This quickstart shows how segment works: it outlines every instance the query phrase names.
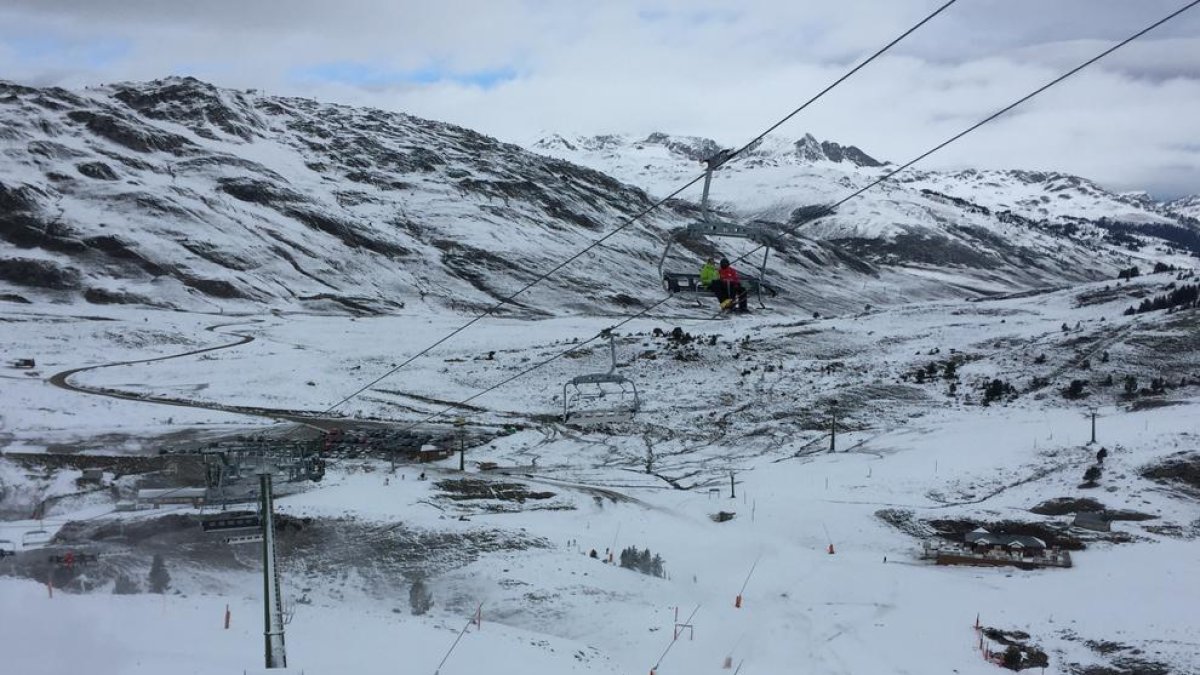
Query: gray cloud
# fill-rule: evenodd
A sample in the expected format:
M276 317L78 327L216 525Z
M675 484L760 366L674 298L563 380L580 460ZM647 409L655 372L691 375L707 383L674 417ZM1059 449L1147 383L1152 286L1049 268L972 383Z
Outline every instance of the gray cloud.
M8 0L0 11L0 76L25 82L71 86L190 73L221 85L384 107L459 123L508 140L531 142L541 131L642 133L657 130L705 135L733 145L750 137L937 6L935 0L824 0L803 3L774 0L615 0L603 3L538 0L482 0L417 3L380 0L290 0L285 7L275 3L216 0L192 4L149 0ZM795 136L809 131L897 161L906 159L1180 5L1182 0L963 0L781 131ZM1200 151L1186 145L1200 134L1200 10L1194 10L1012 116L931 159L928 167L963 165L1055 169L1079 173L1119 189L1148 188L1164 195L1200 191Z

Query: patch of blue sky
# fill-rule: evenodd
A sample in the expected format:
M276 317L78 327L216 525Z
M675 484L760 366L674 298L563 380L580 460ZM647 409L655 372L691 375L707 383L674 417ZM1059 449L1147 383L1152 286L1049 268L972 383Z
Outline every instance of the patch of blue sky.
M59 62L67 61L83 67L102 67L110 65L127 56L132 50L130 41L120 39L70 40L48 35L34 35L0 32L0 43L7 47L11 54L20 61Z
M427 85L441 83L451 83L488 89L518 78L515 68L507 67L469 71L458 71L438 66L429 66L409 70L388 68L361 62L330 62L297 68L291 71L291 78L301 81L320 81L371 87L406 85Z

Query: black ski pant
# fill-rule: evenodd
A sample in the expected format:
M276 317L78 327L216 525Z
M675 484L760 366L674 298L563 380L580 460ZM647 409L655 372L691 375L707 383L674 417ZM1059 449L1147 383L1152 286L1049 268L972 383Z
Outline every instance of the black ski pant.
M708 288L712 291L718 300L719 303L723 303L729 297L726 286L726 283L718 280L715 280L709 284Z

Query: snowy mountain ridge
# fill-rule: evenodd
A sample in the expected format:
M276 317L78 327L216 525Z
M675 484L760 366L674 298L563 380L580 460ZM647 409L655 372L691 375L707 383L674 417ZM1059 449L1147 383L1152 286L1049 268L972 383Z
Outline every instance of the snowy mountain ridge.
M1076 247L1092 248L1101 254L1088 265L1099 273L1105 261L1145 248L1200 256L1200 223L1193 216L1198 197L1160 203L1144 193L1114 193L1085 178L1055 171L966 169L951 171L906 170L842 206L837 214L805 228L802 235L846 248L876 263L895 264L916 262L962 264L972 252L993 257L1006 244L1032 250L1069 252ZM797 141L772 134L714 174L712 200L739 218L787 221L793 210L806 204L836 202L880 179L892 169L855 147L816 139L809 133ZM535 150L593 168L643 188L656 197L666 194L701 171L697 158L721 148L711 139L654 134L646 138L612 135L566 139L554 136L531 145ZM904 242L925 241L918 252ZM1133 242L1144 234L1153 239Z
M662 132L655 132L643 137L617 134L565 137L559 134L552 134L533 143L531 149L548 153L581 151L590 152L617 152L631 148L636 150L663 149L673 156L701 163L723 148L717 141L706 137L673 135ZM797 164L818 162L845 163L862 167L876 167L888 164L870 156L855 146L843 146L835 142L818 140L810 134L805 134L801 139L793 141L774 135L764 137L745 152L742 161L760 164Z
M662 194L695 175L698 161L717 145L709 139L654 134L644 137L549 138L532 153L463 128L397 113L223 89L187 77L69 90L0 84L0 295L12 302L56 301L242 311L260 308L378 313L423 306L473 312L502 300L652 205L650 194ZM784 292L775 304L828 312L880 303L997 294L1109 277L1136 257L1170 257L1162 242L1135 231L1115 239L1096 219L1178 228L1181 218L1123 201L1083 181L1055 193L1058 183L1005 173L1005 190L992 194L993 173L968 172L916 173L868 192L830 217L804 227L771 259L770 280ZM728 214L787 222L797 206L833 200L876 179L885 168L860 149L806 136L798 141L768 138L718 174L712 196ZM658 262L668 237L699 215L694 201L678 200L637 221L509 304L512 312L528 316L643 306L661 298ZM667 268L692 270L703 255L742 256L753 248L715 239L677 245Z
M951 171L926 171L916 167L894 177L895 184L942 186L955 196L972 199L991 209L1011 209L1021 217L1056 221L1108 217L1120 220L1172 223L1200 214L1200 194L1162 203L1143 191L1115 193L1086 178L1060 172L1022 169L998 170L966 169ZM794 200L797 189L818 189L811 182L839 183L882 176L891 162L878 161L856 146L818 140L810 133L795 141L773 133L723 167L715 182L723 192L714 187L714 196L746 215L767 208L783 194ZM531 144L533 150L589 166L659 195L699 172L697 164L723 148L713 139L655 133L644 138L614 134L566 138L555 134ZM779 167L794 167L780 173Z

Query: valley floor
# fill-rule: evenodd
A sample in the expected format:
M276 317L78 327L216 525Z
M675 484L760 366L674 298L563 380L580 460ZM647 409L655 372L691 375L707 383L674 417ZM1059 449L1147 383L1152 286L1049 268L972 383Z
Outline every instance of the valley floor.
M1200 354L1196 311L1123 316L1133 297L1157 290L1166 278L984 302L911 305L822 319L762 314L716 321L681 304L668 318L638 321L619 331L619 372L638 382L645 406L634 421L602 432L557 424L563 382L576 374L607 370L607 349L591 345L470 403L469 424L480 431L517 428L468 451L467 475L495 496L463 496L457 456L432 465L401 465L393 475L382 458L334 461L325 480L277 501L278 510L303 526L280 534L284 594L295 614L287 629L289 663L305 673L432 672L480 602L484 624L469 630L440 673L717 673L727 657L745 673L989 673L973 624L1023 632L1050 657L1046 673L1127 672L1137 664L1171 673L1200 673L1200 505L1194 484L1146 476L1146 468L1200 454ZM138 456L220 435L285 428L279 411L321 411L464 321L459 317L210 316L117 309L89 315L6 310L6 359L37 356L37 375L5 371L3 447L6 454L76 451ZM141 539L103 535L107 522L135 531L196 513L188 507L115 514L111 492L72 495L75 469L39 470L0 459L1 534L18 552L0 561L0 605L6 618L0 650L13 672L232 673L261 664L261 586L254 547L240 552L180 529ZM612 318L565 318L543 321L487 320L340 408L352 419L413 423L598 333ZM938 567L918 559L922 537L949 522L1031 522L1081 541L1071 569ZM49 593L30 569L84 531L103 552L94 591ZM1148 519L1115 521L1106 536L1067 528L1071 517L1035 515L1030 508L1059 497L1089 498ZM173 577L171 593L113 595L110 577L119 571L144 582L151 552L162 552ZM664 561L666 579L649 576L587 556L647 547ZM77 372L68 381L89 393L54 387L51 375L85 366L187 354L195 354ZM435 600L426 616L409 612L409 590L420 578ZM1109 450L1097 488L1079 487L1100 446ZM22 536L39 527L62 531L47 545L21 546ZM671 645L677 611L695 627ZM41 523L20 514L52 496ZM837 411L836 452L829 452L828 424ZM1097 444L1089 445L1091 409L1097 410ZM1079 399L1063 396L1073 380L1084 381ZM159 398L157 404L96 394ZM167 406L167 400L217 408ZM234 624L221 627L226 604ZM132 477L114 483L128 493Z

